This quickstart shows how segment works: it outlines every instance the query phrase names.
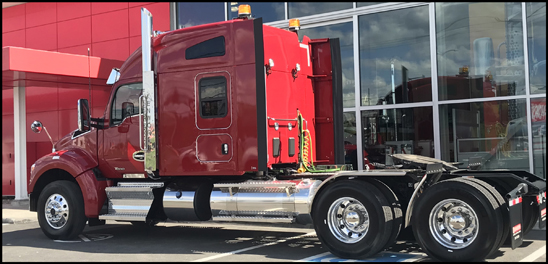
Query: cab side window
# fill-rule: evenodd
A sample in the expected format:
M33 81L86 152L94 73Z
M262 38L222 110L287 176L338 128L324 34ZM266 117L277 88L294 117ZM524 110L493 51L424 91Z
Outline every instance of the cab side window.
M118 125L127 117L139 114L139 97L141 96L143 88L142 87L142 83L134 83L120 86L117 90L112 103L111 114L111 125Z
M223 76L217 76L213 77L202 78L199 82L200 114L201 118L216 118L225 117L227 114L227 79Z
M219 36L221 37L216 37L202 42L190 47L186 49L185 54L185 59L188 60L203 58L213 57L220 56L225 56L225 40L224 36Z

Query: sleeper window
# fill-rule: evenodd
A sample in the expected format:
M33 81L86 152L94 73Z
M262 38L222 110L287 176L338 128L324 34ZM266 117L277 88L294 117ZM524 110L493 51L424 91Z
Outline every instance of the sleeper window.
M217 76L215 77L210 77L204 78L199 81L200 115L203 118L215 118L227 116L227 81L225 77L221 76Z

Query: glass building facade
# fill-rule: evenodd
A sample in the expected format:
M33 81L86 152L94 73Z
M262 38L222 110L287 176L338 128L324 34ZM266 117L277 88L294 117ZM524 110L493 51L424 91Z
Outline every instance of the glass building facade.
M181 2L173 4L175 19L172 29L232 19L237 16L237 7L241 4L250 4L254 17L262 17L265 24L286 29L290 18L299 18L301 22L300 36L306 35L312 38L339 38L341 45L346 162L361 170L371 163L391 163L389 154L398 153L417 154L460 163L460 168L467 168L469 157L482 157L483 169L521 169L545 178L546 171L546 3L536 2L413 3L377 2L206 2L202 3Z

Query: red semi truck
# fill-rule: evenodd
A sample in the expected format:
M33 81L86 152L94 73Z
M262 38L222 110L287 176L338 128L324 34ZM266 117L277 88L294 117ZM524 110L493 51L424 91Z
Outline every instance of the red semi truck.
M53 152L40 158L32 166L29 186L30 210L38 212L39 224L45 235L53 239L70 239L78 236L85 226L105 224L105 220L125 221L150 226L162 221L227 221L313 224L319 239L326 248L338 257L356 259L369 257L395 243L402 230L412 230L416 240L428 255L441 261L465 261L482 260L507 242L515 249L537 221L542 228L546 224L546 180L524 171L481 171L476 168L482 160L470 161L470 169L458 169L452 164L432 158L405 154L392 154L393 165L380 166L360 172L344 164L341 64L338 39L298 39L298 21L292 20L288 31L264 25L261 18L252 18L249 6L241 6L239 17L233 20L185 28L163 33L152 31L152 15L142 8L142 48L137 49L118 70L114 68L107 83L112 84L112 92L103 116L91 119L87 99L78 100L78 128L55 143ZM37 133L44 128L38 120L30 126Z

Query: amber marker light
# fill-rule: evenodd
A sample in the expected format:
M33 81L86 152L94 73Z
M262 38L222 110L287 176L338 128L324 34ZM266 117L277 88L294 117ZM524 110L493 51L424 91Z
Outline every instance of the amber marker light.
M299 30L300 28L300 23L299 19L290 19L289 22L289 29L293 31Z
M251 15L251 10L250 5L239 5L238 8L238 17L250 17Z

